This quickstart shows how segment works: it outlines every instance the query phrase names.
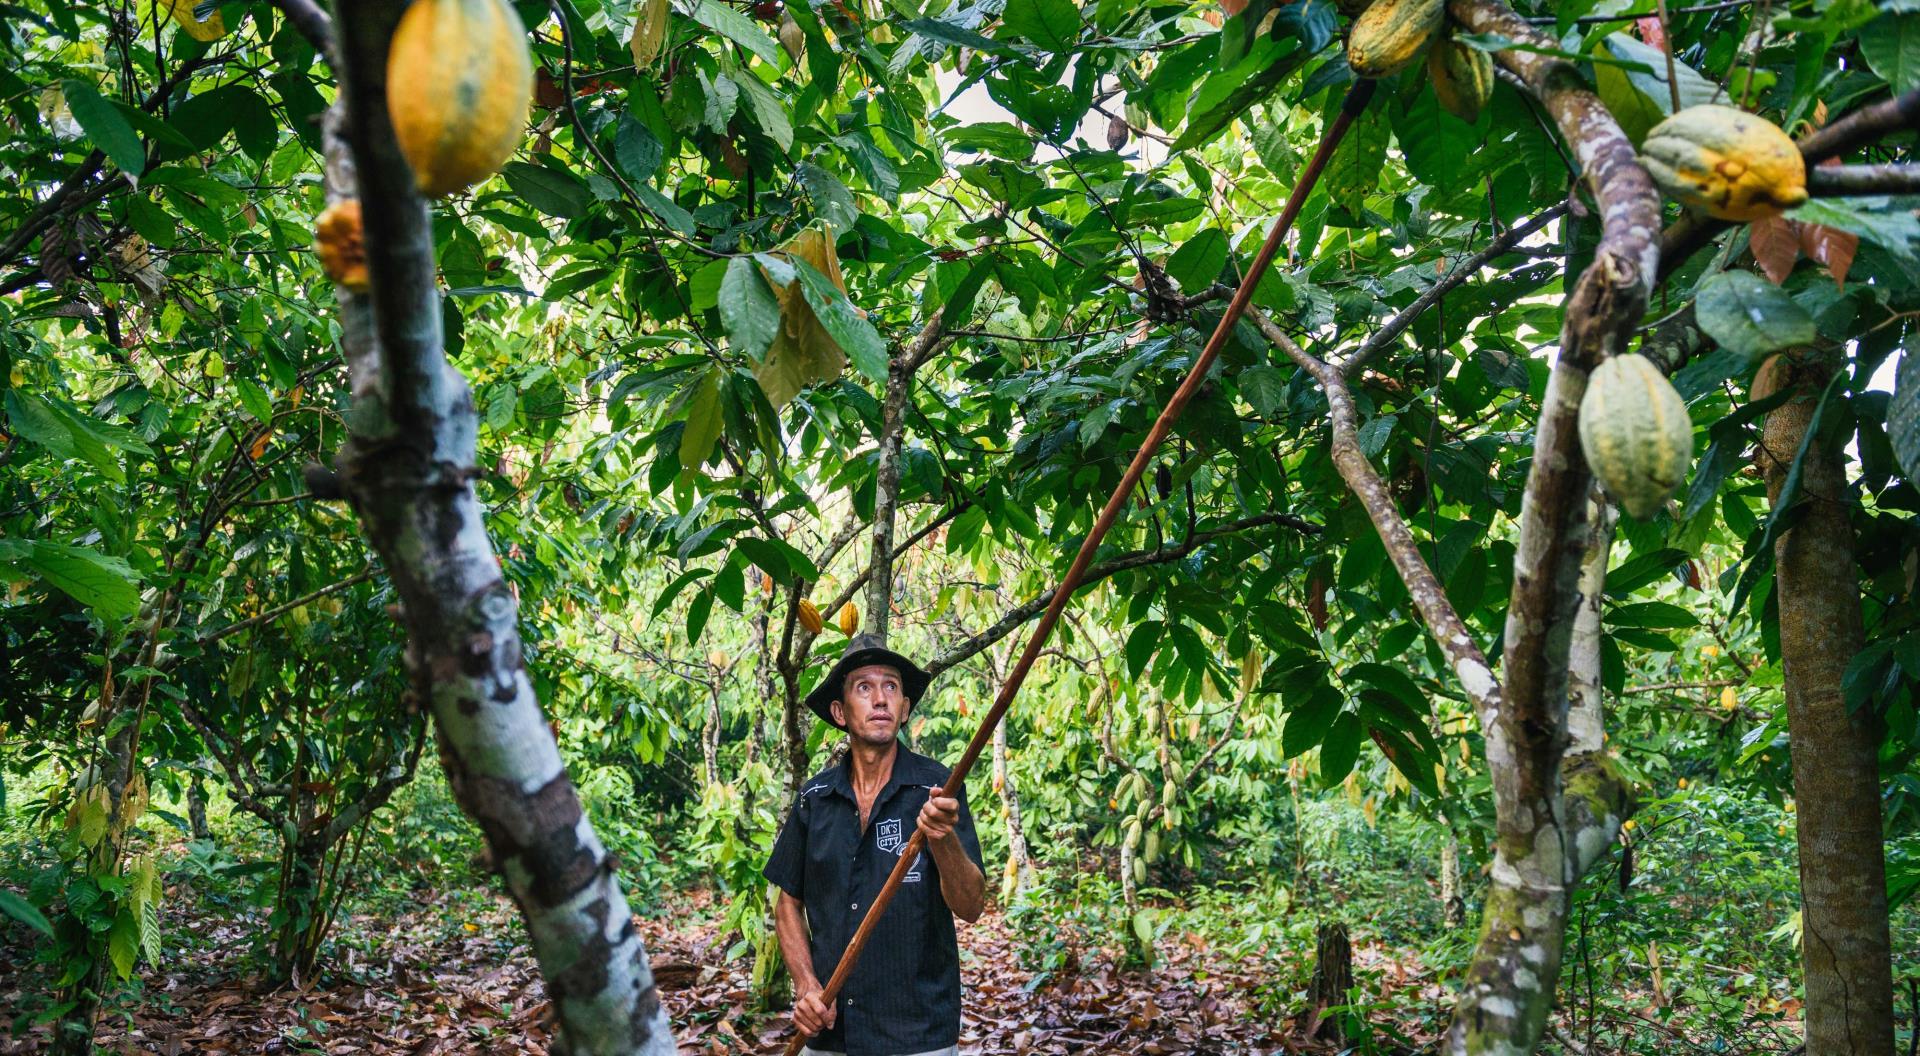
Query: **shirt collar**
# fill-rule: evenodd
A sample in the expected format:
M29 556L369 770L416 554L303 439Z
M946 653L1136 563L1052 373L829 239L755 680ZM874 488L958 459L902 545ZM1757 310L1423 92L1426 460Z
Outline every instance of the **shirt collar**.
M900 788L911 785L925 786L929 777L924 766L929 760L913 752L903 744L898 744L890 777L875 799L875 806L885 802ZM829 783L832 789L857 805L857 799L851 785L851 753L830 771Z

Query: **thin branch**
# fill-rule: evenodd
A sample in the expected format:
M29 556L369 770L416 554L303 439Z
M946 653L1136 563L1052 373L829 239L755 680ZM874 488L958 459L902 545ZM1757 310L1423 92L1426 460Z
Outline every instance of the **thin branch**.
M1920 193L1920 164L1863 164L1834 166L1816 165L1808 170L1807 189L1813 197L1832 197L1886 195L1906 195Z
M1320 526L1290 514L1269 512L1231 522L1215 529L1197 532L1176 546L1137 551L1089 567L1080 583L1083 588L1123 571L1179 560L1208 542L1270 525L1281 525L1308 535L1318 535ZM930 675L935 675L969 659L1048 607L1052 603L1056 588L1050 588L1008 611L990 627L951 647L929 662L926 668Z
M360 572L346 579L330 584L238 622L227 625L211 633L199 636L198 640L203 643L211 643L268 622L314 600L346 590L375 576L379 569L370 564Z
M332 17L311 0L272 0L274 4L303 37L324 55L331 55L334 39Z

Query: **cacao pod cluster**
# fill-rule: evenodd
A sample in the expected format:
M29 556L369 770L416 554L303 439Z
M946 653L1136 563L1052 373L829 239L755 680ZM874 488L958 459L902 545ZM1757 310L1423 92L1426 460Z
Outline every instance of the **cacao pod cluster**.
M369 283L367 263L363 244L361 206L359 199L344 199L327 207L315 221L314 247L324 271L333 282L355 292L364 291Z
M1474 124L1493 93L1494 66L1488 53L1455 40L1443 0L1374 0L1370 2L1342 3L1342 10L1356 15L1347 43L1347 62L1357 77L1382 79L1399 75L1424 57L1427 77L1442 108L1465 122Z
M1699 105L1680 110L1651 128L1640 147L1640 160L1661 190L1676 201L1722 220L1748 222L1774 216L1807 202L1805 162L1798 147L1782 129L1765 119L1725 105Z
M1634 353L1610 357L1594 371L1579 409L1578 422L1582 448L1589 465L1610 496L1635 518L1646 519L1656 513L1685 479L1692 457L1692 427L1685 403L1663 373L1648 358Z
M414 0L402 15L391 40L387 66L388 112L400 148L410 164L420 192L432 196L448 196L496 173L523 140L533 97L534 79L525 26L508 0Z

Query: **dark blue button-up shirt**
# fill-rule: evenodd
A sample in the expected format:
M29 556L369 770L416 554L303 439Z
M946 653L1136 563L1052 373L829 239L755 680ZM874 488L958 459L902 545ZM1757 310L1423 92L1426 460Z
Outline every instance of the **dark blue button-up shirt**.
M901 746L889 780L876 797L868 827L863 831L846 761L807 781L778 837L763 876L806 906L814 972L825 983L913 833L932 786L943 786L950 769ZM837 999L836 1025L811 1041L813 1048L856 1056L890 1056L940 1049L957 1043L961 1016L957 942L952 913L941 892L938 868L931 854L924 851L907 873ZM968 857L979 867L983 859L963 788L955 831Z

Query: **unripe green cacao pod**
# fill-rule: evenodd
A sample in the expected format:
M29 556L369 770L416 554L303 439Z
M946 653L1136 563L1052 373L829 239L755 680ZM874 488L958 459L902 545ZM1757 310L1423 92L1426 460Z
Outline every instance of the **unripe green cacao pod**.
M1142 822L1137 818L1128 825L1125 833L1126 845L1130 848L1136 849L1140 847L1143 836L1143 829Z
M1426 62L1429 79L1438 100L1443 109L1469 124L1477 122L1481 111L1491 98L1494 84L1493 60L1486 52L1459 43L1448 37L1430 50Z
M1608 492L1631 515L1642 520L1654 514L1685 479L1691 459L1692 429L1685 403L1666 377L1645 356L1626 354L1610 358L1595 369L1579 410L1579 434L1587 462Z
M1160 799L1162 806L1166 808L1171 808L1177 800L1179 786L1170 780L1162 786Z
M1347 46L1348 65L1358 77L1378 79L1395 75L1413 64L1438 35L1444 23L1445 0L1375 0L1353 23Z
M1145 838L1145 861L1149 863L1155 862L1159 859L1162 845L1159 831L1148 832Z
M1781 129L1765 119L1728 106L1704 105L1685 108L1653 126L1641 144L1640 159L1660 189L1676 200L1721 219L1742 222L1766 218L1803 204L1807 199L1805 162L1797 146Z
M1132 867L1133 877L1135 884L1143 884L1146 879L1146 865L1145 861L1139 858L1134 858Z

